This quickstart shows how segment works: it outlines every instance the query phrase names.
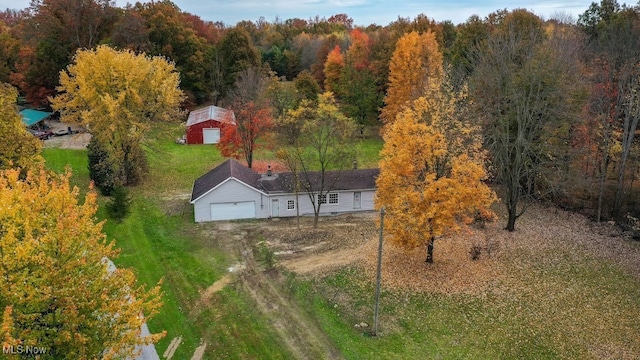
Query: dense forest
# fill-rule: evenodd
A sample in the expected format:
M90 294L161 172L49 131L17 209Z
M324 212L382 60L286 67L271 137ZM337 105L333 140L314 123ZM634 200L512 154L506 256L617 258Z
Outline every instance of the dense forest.
M438 77L461 104L455 105L473 125L482 128L484 148L491 153L488 170L495 181L505 186L503 201L512 202L513 221L523 209L527 198L543 199L586 212L596 220L640 218L639 147L636 135L640 112L640 7L629 7L610 0L594 3L577 18L542 19L528 10L498 10L483 18L475 15L458 26L449 21L437 22L422 13L411 19L402 17L385 26L356 27L346 13L325 18L243 21L231 26L204 20L197 15L184 12L169 0L116 7L109 0L36 0L26 9L0 11L0 82L16 86L24 102L36 107L48 107L60 84L60 73L74 61L77 51L104 45L141 54L164 57L173 62L180 75L180 88L187 94L182 106L189 110L202 104L231 105L241 93L250 91L255 68L261 77L270 79L265 90L274 120L322 91L332 91L341 110L362 126L377 126L391 121L405 102L429 95L424 84Z

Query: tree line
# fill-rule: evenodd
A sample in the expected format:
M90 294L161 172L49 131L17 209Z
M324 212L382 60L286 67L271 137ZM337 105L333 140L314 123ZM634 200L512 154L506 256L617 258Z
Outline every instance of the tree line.
M638 195L634 185L638 169L636 131L637 125L638 49L639 9L608 0L593 4L576 20L564 16L546 20L523 9L495 11L484 18L474 15L458 26L448 21L437 22L422 13L414 18L399 18L390 24L355 27L346 13L327 18L243 21L232 26L205 20L183 11L170 1L138 3L120 9L107 1L58 0L54 1L33 1L28 9L0 13L0 81L12 83L29 102L48 106L60 87L60 73L70 67L78 50L105 46L134 54L163 57L171 62L179 76L181 107L188 109L207 102L231 108L239 115L238 127L223 133L222 152L227 156L244 156L250 167L258 138L274 131L289 131L289 138L301 129L289 112L297 110L303 102L308 108L321 92L331 92L341 112L361 126L389 124L408 103L429 94L429 82L442 81L450 92L467 91L458 106L470 122L466 127L480 125L483 147L487 151L488 175L503 186L509 217L507 228L511 229L528 204L527 199L549 199L568 207L584 210L599 220L635 215ZM144 169L144 158L135 147L127 150L133 166L122 166L119 184L135 184L140 176L135 169ZM95 158L105 151L94 145Z

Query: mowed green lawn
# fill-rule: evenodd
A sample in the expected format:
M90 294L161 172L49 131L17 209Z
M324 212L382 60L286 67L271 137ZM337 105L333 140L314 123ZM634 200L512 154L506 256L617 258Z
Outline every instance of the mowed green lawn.
M258 357L286 359L289 355L246 295L229 287L217 293L212 302L203 308L199 301L203 291L227 273L227 267L236 259L229 259L225 253L216 250L211 244L211 238L202 233L193 222L193 212L183 195L189 193L194 179L215 166L222 160L217 150L211 146L187 146L175 144L172 140L176 132L162 128L154 134L158 139L146 145L150 168L150 174L144 185L131 189L132 204L131 213L121 224L108 219L103 206L109 199L101 197L99 201L101 205L97 215L99 220L105 220L104 230L110 240L115 240L121 255L114 261L117 266L130 267L136 270L140 284L150 287L161 282L164 304L160 313L148 322L151 332L167 331L167 336L155 346L161 357L173 339L180 338L181 342L173 355L172 359L190 359L196 349L204 341L208 342L205 358L254 358ZM72 184L79 187L82 194L88 190L87 151L51 148L44 151L47 167L61 173L68 167L73 171ZM180 209L173 212L172 207Z
M501 249L498 262L505 270L502 278L496 280L497 287L478 294L435 292L417 292L386 289L382 292L380 337L370 337L370 329L356 329L353 325L363 320L371 324L374 289L370 273L359 267L349 267L329 275L309 279L291 275L281 284L283 291L308 311L347 359L632 359L640 357L640 283L637 274L630 271L628 262L606 259L572 245L571 233L556 244L539 248L533 240L535 234L521 232L509 240L516 246ZM110 239L115 239L122 252L115 264L136 269L140 283L150 286L162 281L164 304L162 310L149 324L152 331L167 331L167 336L156 346L161 357L174 338L183 338L172 359L189 359L202 340L208 342L204 359L287 359L291 357L267 319L261 314L241 287L227 286L205 305L199 302L202 292L225 274L236 259L215 246L215 234L208 234L192 220L193 214L188 199L193 180L224 160L213 146L187 146L175 144L174 139L180 135L176 129L166 127L148 134L154 140L146 145L151 173L145 184L131 190L133 199L132 212L121 224L107 220L104 229ZM62 171L69 163L74 171L73 183L86 190L88 178L85 150L44 149L49 168ZM357 140L360 167L375 167L381 144L379 139ZM272 151L262 150L255 158L272 159ZM632 253L638 251L638 243L624 243ZM530 229L545 229L545 224L531 223ZM105 214L101 207L97 217L104 220ZM425 276L418 271L413 276Z

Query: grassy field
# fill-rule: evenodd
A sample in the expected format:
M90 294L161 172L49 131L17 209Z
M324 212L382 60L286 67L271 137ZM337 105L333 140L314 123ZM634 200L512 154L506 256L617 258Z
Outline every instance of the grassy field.
M506 241L494 263L503 271L486 290L478 293L431 291L415 292L384 287L381 300L380 337L370 337L370 329L355 329L354 324L364 320L371 323L374 288L370 272L360 266L351 266L329 274L309 278L289 274L278 286L317 322L346 359L600 359L604 358L631 359L640 357L640 277L615 256L605 257L597 249L611 243L579 244L577 237L587 237L590 224L581 221L575 229L567 229L565 238L557 233L542 235L537 232L550 227L543 213L532 213L520 223L532 232L519 231ZM204 303L200 301L204 290L225 275L237 257L218 245L220 234L212 233L208 227L192 223L193 213L188 199L193 181L223 160L213 146L180 146L172 140L180 135L175 128L162 128L149 135L154 141L146 145L151 174L144 184L132 190L132 212L121 224L107 220L103 229L122 251L115 264L136 269L141 284L151 286L161 281L165 297L162 312L148 322L152 331L167 330L167 336L156 346L161 357L173 339L182 337L173 359L189 359L202 340L208 342L204 359L287 359L291 357L266 316L258 311L242 287L231 284ZM71 182L86 191L88 184L86 152L79 150L45 149L44 155L50 168L61 171L69 164L75 173ZM381 143L379 138L357 141L360 168L375 167ZM640 250L637 243L625 243L616 237L616 244L624 244L624 251L635 254ZM265 150L255 156L267 160L273 155ZM97 218L107 218L101 207ZM412 276L426 276L417 271Z
M216 165L221 159L215 147L177 145L172 140L173 132L168 129L152 134L159 139L147 146L150 166L150 175L144 185L132 189L131 195L133 199L131 213L121 224L107 219L103 228L109 239L115 239L117 246L121 251L120 257L114 261L117 266L130 267L137 271L139 283L150 287L161 281L164 305L160 313L148 322L151 332L167 331L167 336L156 345L160 357L175 337L182 339L172 359L189 359L203 340L207 342L209 358L226 358L233 359L264 354L271 358L287 358L285 351L266 322L254 308L246 295L230 287L218 293L213 303L205 309L197 308L201 293L227 272L227 268L234 260L211 245L212 238L201 232L193 222L193 214L187 199L180 195L189 193L193 180ZM68 166L73 172L72 183L86 193L89 184L86 151L53 148L44 150L47 167L62 173ZM102 205L97 214L99 221L107 218ZM102 197L99 202L103 204L108 200Z

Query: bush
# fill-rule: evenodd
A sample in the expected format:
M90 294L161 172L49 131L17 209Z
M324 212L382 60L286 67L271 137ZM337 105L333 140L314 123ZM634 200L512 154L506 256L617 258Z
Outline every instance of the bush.
M109 196L116 187L137 185L141 182L148 171L148 167L144 152L138 144L130 145L125 146L123 150L124 154L122 159L117 160L113 158L107 148L93 136L88 145L88 152L89 170L90 176L103 195Z
M129 186L134 186L140 184L148 172L148 164L143 150L139 144L133 144L125 147L125 154L123 163L122 176L123 184Z
M92 137L87 147L88 151L88 165L90 178L103 195L109 196L117 185L119 184L117 177L117 172L113 163L110 159L107 150L93 137Z
M258 247L259 254L259 258L266 268L266 270L270 270L274 268L275 266L275 255L274 251L270 248L268 246L264 241L262 241L258 244L259 248Z
M106 207L109 217L119 222L120 222L129 214L130 210L131 199L129 197L128 190L121 186L116 186L112 191L112 197L111 202L107 203Z

